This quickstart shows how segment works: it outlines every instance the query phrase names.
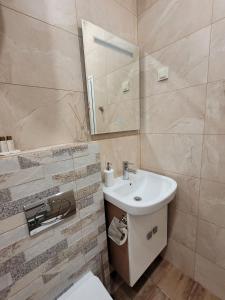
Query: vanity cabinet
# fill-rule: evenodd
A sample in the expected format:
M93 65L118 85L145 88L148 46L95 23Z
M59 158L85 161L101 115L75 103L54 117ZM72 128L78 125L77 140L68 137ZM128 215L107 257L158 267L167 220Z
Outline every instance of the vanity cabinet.
M149 266L165 247L167 244L167 205L152 214L137 216L139 215L132 215L128 214L119 208L109 202L105 201L107 228L115 215L120 220L123 216L127 216L128 238L125 244L121 246L119 246L109 238L108 239L109 259L112 266L120 275L128 285L133 286Z

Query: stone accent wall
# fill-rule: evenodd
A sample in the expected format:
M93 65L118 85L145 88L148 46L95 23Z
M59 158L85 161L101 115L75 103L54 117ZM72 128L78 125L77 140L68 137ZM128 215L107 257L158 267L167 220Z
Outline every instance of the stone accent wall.
M103 195L101 183L101 172L99 148L95 142L87 144L73 144L26 152L6 158L0 158L0 299L23 300L54 299L75 282L86 270L91 270L101 278L106 285L109 283L109 274L105 222ZM77 213L58 225L34 237L30 237L23 210L23 206L40 200L59 192L69 191L73 188L77 206Z

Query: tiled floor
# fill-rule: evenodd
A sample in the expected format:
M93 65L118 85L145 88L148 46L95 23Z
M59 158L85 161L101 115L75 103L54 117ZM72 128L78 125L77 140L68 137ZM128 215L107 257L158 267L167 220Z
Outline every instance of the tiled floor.
M188 277L182 274L183 273L168 262L164 260L157 260L143 275L133 288L130 287L122 281L122 279L113 271L112 278L112 282L113 298L116 300L220 300L209 292L200 285Z

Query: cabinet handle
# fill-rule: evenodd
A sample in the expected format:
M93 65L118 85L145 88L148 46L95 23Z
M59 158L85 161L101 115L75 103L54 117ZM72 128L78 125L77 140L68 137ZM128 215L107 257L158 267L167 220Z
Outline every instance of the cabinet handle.
M146 238L148 240L150 240L152 237L152 231L151 231L147 233Z
M158 226L154 226L156 227L153 227L153 234L156 234L158 231Z

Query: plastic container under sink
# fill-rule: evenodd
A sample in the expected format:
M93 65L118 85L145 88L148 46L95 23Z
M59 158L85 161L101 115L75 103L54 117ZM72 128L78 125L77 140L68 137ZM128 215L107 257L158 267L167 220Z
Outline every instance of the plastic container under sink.
M98 277L94 276L92 272L89 272L85 275L68 290L62 295L57 299L60 300L112 300L111 296L109 294L101 282Z

